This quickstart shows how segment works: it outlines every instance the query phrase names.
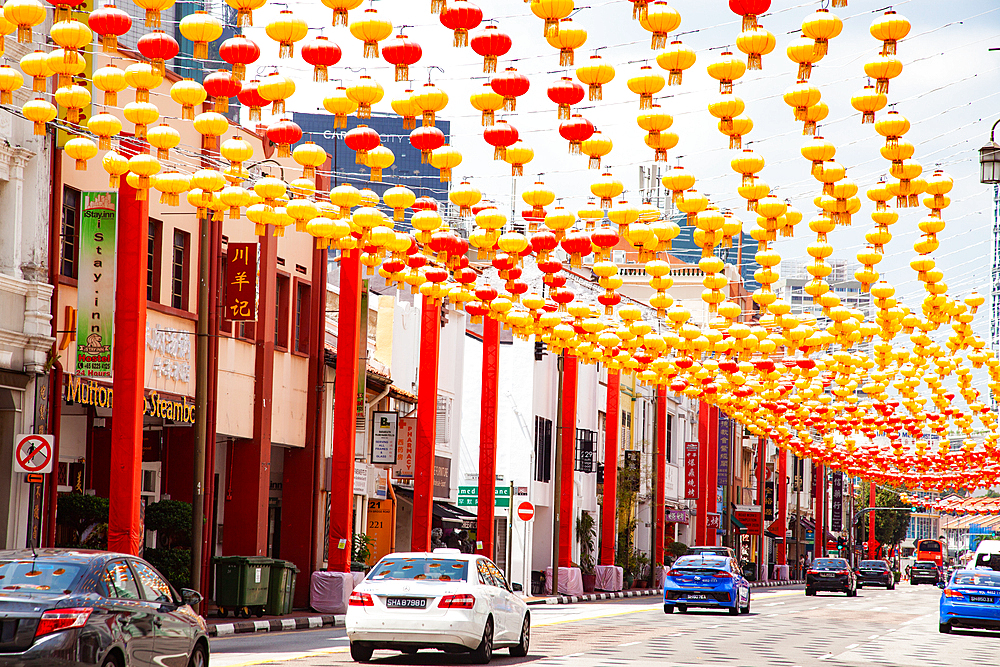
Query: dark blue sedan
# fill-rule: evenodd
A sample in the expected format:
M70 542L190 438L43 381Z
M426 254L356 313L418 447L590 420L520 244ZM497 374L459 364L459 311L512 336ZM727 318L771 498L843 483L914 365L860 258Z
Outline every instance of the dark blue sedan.
M941 633L949 633L954 627L1000 629L1000 573L991 569L958 569L946 584L940 598L939 629Z
M676 607L682 614L690 607L727 609L731 615L748 614L750 610L750 583L742 576L738 563L734 558L707 554L697 554L679 558L668 572L664 584L664 613L672 613Z

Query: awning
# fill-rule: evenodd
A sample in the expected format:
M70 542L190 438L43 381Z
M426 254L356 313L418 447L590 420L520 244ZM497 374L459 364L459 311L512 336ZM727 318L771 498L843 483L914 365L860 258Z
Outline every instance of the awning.
M742 523L734 516L730 516L730 520L732 524L736 527L739 533L747 533L747 527Z
M806 530L815 530L815 522L811 519L807 517L802 517L800 518L802 528Z
M474 528L477 519L477 515L443 501L435 500L433 503L432 514L440 520L443 528ZM397 498L413 505L413 490L408 487L393 485Z

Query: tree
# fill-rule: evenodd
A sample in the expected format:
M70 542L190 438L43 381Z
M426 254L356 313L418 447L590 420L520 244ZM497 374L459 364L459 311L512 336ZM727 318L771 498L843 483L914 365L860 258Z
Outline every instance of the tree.
M145 527L149 530L157 532L158 543L161 548L184 547L191 547L192 505L183 501L171 500L162 500L158 502L148 505L145 510Z
M875 517L875 538L880 544L893 546L899 544L906 536L910 520L910 513L896 510L890 511L881 511L873 510ZM875 507L910 507L901 498L900 493L893 489L885 487L876 487ZM860 509L869 507L870 494L869 487L869 482L862 482L857 488L854 506ZM857 538L860 543L868 541L869 519L866 512L860 519L857 529Z

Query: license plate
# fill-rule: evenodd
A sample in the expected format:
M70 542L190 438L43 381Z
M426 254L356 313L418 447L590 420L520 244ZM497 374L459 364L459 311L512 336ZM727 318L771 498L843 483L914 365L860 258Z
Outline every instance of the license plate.
M695 600L704 600L708 599L708 596L704 594L690 594L686 596L688 599Z
M969 602L987 603L991 604L995 602L995 598L990 596L974 595L968 595Z
M834 574L830 573L821 573L822 578L823 577L827 577L831 578L835 576Z
M425 609L427 604L427 598L412 598L390 597L386 599L386 608L404 608Z

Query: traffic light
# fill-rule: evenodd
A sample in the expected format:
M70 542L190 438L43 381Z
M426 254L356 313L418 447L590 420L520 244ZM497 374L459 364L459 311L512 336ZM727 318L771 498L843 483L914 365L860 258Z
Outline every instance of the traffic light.
M838 551L841 550L845 549L847 545L846 540L843 536L837 538L837 547Z
M543 357L546 352L545 347L545 343L541 341L536 341L534 344L534 357L535 361L542 361Z

